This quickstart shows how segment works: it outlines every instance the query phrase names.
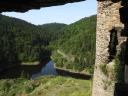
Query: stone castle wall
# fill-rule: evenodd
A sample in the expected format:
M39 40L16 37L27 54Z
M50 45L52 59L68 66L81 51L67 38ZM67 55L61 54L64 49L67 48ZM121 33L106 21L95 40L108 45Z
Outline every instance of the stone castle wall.
M110 36L111 32L110 31L114 28L123 28L123 24L120 21L120 17L119 10L121 7L121 6L120 2L114 3L110 0L103 0L98 2L97 17L97 24L96 41L96 57L95 66L93 82L93 87L92 96L114 96L114 90L115 84L114 75L112 79L109 75L105 75L102 69L101 70L102 66L106 66L107 67L111 69L109 70L113 69L112 65L115 63L112 61L110 62L109 58L108 58L110 54L109 53ZM125 40L125 38L120 37L119 43ZM118 43L117 47L121 47L120 46ZM111 73L109 74L112 74L112 70Z

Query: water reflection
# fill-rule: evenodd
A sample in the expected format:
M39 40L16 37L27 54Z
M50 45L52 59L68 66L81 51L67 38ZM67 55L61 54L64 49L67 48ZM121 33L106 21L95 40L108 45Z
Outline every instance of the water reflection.
M54 66L54 62L53 61L49 61L41 70L39 73L35 74L34 73L31 77L31 79L33 79L42 75L57 75L57 72Z

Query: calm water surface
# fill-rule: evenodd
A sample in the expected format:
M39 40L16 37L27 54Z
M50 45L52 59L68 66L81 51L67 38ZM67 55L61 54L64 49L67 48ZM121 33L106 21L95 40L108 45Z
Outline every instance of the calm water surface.
M54 62L53 61L49 61L41 70L39 73L35 74L33 74L31 78L33 79L42 75L57 75L57 72L54 66Z

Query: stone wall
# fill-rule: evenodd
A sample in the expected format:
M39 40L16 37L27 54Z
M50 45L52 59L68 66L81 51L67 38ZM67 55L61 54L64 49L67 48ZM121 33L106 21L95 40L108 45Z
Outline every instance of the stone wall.
M98 1L97 18L97 25L96 42L96 57L95 66L93 82L93 87L92 96L114 96L114 92L115 88L116 79L113 69L115 68L113 67L115 62L112 60L111 62L108 57L109 57L110 53L109 54L110 38L110 33L113 28L119 28L119 29L123 28L123 24L120 21L120 17L119 10L121 7L121 6L120 2L115 2L117 3L110 1L112 0L101 0L103 1ZM118 37L119 41L117 46L120 50L120 43L124 41L125 39L125 38L120 36L120 33L118 33L119 35ZM108 73L105 71L111 71ZM106 70L106 68L107 68L109 69ZM104 73L106 72L106 74Z

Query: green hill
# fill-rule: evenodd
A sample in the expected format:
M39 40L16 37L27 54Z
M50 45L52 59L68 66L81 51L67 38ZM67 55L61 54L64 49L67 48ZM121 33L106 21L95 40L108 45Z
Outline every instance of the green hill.
M95 56L95 42L96 20L96 16L92 16L87 18L84 18L77 22L73 24L69 25L54 23L41 25L37 26L29 23L22 20L1 15L0 16L0 70L1 72L2 68L8 67L11 66L11 67L19 64L22 62L28 62L41 61L46 59L51 56L52 60L55 62L57 67L61 67L62 68L80 72L84 71L87 72L92 73ZM25 78L24 79L24 74L21 74L21 77L13 79L1 79L0 82L0 96L55 96L90 96L91 94L91 84L92 86L91 80L84 80L76 79L68 77L55 76L51 76L45 77L47 76L38 77L37 79L33 80L29 80ZM52 50L52 55L51 53Z
M50 42L57 39L55 34L59 34L58 31L60 29L66 26L65 24L54 23L45 25L36 26L34 25L19 19L14 18L6 16L0 15L0 39L1 37L0 42L0 66L3 67L11 66L16 64L16 65L21 62L26 62L41 61L45 59L51 55L51 51L47 48L47 45L49 45L49 41Z
M80 71L92 72L95 56L95 44L96 20L96 16L87 17L80 20L79 21L67 26L66 24L54 23L46 24L37 26L29 23L22 20L6 16L0 15L0 38L1 36L0 43L0 66L2 67L11 66L17 64L21 62L27 62L42 61L50 57L51 55L52 60L55 62L57 67L59 67L76 71ZM51 54L51 50L52 52L52 57Z
M96 16L92 16L90 17L84 18L79 21L68 26L61 30L61 32L60 39L59 39L55 41L50 44L52 46L50 46L54 51L51 57L52 57L53 61L55 62L57 67L65 68L66 69L70 69L76 71L83 71L87 72L92 73L93 69L94 62L95 58L95 40L96 34L95 36L96 28Z
M44 36L45 33L47 35L42 38L47 39L50 41L50 42L56 40L61 36L58 35L62 34L60 32L60 30L66 27L67 25L66 24L58 23L51 23L47 24L39 25L38 28L40 28L42 31Z

